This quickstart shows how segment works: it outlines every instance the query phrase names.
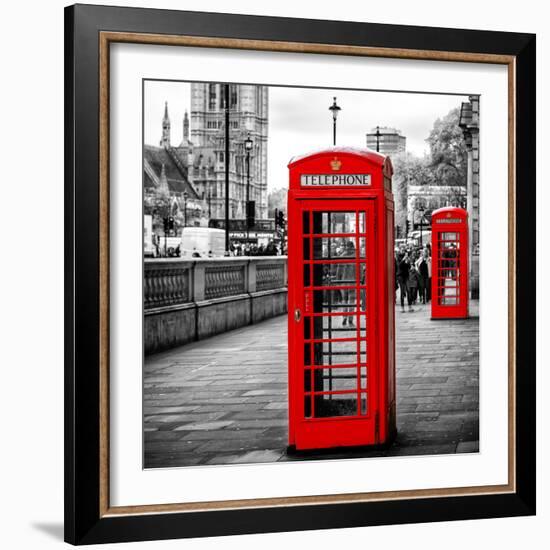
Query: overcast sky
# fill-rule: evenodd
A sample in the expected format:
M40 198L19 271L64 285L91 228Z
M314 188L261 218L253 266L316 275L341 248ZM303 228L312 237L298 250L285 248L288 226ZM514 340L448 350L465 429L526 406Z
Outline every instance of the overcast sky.
M287 164L292 157L332 145L332 117L328 108L332 103L333 96L337 96L337 102L341 109L337 123L337 145L366 147L366 133L378 125L394 127L400 130L407 139L407 151L420 156L428 151L426 139L436 119L445 116L449 111L469 99L465 96L340 90L270 87L269 93L268 154L268 188L272 190L281 187L288 187L288 175ZM190 113L190 84L182 82L147 81L145 85L144 110L144 125L145 143L158 146L161 136L161 123L164 111L164 102L168 101L172 143L177 145L181 142L183 133L182 122L185 110Z

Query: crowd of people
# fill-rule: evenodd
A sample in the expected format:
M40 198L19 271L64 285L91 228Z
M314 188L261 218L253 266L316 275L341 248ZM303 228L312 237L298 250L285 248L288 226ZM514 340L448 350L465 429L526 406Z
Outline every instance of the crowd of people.
M280 247L275 244L274 241L270 241L267 245L251 243L232 243L230 246L230 256L273 256L282 254Z
M427 304L431 298L431 282L432 270L431 247L429 243L422 247L415 247L402 245L395 253L395 274L396 280L395 284L396 298L397 300L397 290L400 294L399 299L400 299L401 311L405 313L405 301L406 301L410 312L414 311L413 305L417 303Z

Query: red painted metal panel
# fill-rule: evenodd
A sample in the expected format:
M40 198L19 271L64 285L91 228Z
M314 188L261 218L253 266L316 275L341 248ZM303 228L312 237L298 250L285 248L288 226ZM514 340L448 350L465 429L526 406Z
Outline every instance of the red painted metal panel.
M432 318L468 318L469 294L468 282L469 268L468 217L465 209L453 207L445 207L432 212L432 287L431 314Z
M390 192L392 168L389 158L372 151L336 147L294 160L290 163L290 188L288 202L289 302L289 444L300 450L386 443L395 433L395 372L394 349L393 200Z

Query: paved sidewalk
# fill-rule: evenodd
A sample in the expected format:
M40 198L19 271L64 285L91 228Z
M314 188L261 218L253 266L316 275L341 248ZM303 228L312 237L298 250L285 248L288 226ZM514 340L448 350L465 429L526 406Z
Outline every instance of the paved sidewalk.
M477 317L464 320L429 320L429 306L415 306L415 312L401 313L398 307L396 314L398 436L394 444L386 451L361 449L351 451L309 454L305 456L287 456L287 319L286 315L162 353L146 357L144 369L144 394L145 468L170 467L204 464L242 463L329 458L460 453L478 451L478 398L479 330ZM470 314L477 316L477 303L473 302Z

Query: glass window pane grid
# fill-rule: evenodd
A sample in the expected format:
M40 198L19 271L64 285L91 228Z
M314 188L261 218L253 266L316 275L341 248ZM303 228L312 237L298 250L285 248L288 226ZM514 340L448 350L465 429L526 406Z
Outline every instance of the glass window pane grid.
M357 264L355 263L362 264L366 264L366 258L360 258L358 259L354 258L349 257L345 258L339 258L333 259L326 258L312 259L314 260L304 258L304 264Z
M354 292L355 296L349 297L347 302L340 301L332 302L330 295L327 302L324 298L320 303L322 308L330 309L330 311L309 311L309 307L305 308L306 315L314 317L327 316L358 317L367 315L366 306L368 298L367 291L367 287L359 286L361 287L352 287L347 290L349 292ZM323 298L324 297L319 295L328 289L324 287L317 289L308 289L304 292L306 304L314 304L315 299ZM344 311L343 308L353 308L353 311Z
M323 286L312 286L307 289L310 290L319 291L342 290L366 290L366 285L360 285L359 287L355 285L333 285L327 286L321 285Z
M314 312L308 313L309 316L314 317L349 317L349 315L342 313L344 312L338 311L340 312ZM365 311L361 311L363 312L359 312L362 316L367 317L367 312Z
M353 303L354 310L347 312L338 311L322 312L313 312L308 316L312 318L327 317L329 323L338 316L343 318L356 317L355 337L335 338L306 338L307 346L311 346L311 357L315 363L315 353L313 347L316 343L327 344L331 346L333 342L356 342L356 353L359 360L366 351L366 333L366 326L361 326L361 321L367 322L365 307L367 299L365 282L366 278L366 252L367 248L366 233L366 213L361 211L361 220L356 210L356 233L352 234L338 233L331 234L323 233L312 233L308 236L353 236L355 241L355 257L347 257L340 259L332 259L332 246L327 246L328 258L309 259L315 257L314 244L319 250L319 243L315 243L313 238L308 239L308 245L309 258L304 258L304 264L313 265L329 263L355 264L356 278L356 285L335 285L329 286L315 285L313 281L313 269L303 271L308 276L304 282L308 286L310 291L339 290L356 290L356 298ZM306 393L306 401L310 398L309 420L315 420L315 397L327 395L356 395L356 418L367 415L366 387L367 367L366 362L336 365L331 364L333 358L331 353L328 365L313 365L304 369L310 371L310 380L311 388L315 388L314 373L320 370L332 373L332 369L355 367L357 373L355 381L356 389L335 391L312 391ZM329 326L328 331L341 330L349 331L349 328L333 327ZM334 415L335 418L348 418L353 417L346 413L345 416ZM313 227L313 212L310 212L310 227ZM321 357L326 357L327 353L322 353ZM330 212L327 213L330 225ZM328 330L322 327L323 334ZM324 419L326 415L316 419Z
M304 346L304 368L308 368L312 367L319 368L330 368L336 365L342 365L346 366L353 365L366 366L368 363L368 347L366 339L361 340L363 341L356 342L355 351L351 345L349 350L344 349L340 351L331 350L332 345L335 345L339 342L333 340L326 342L307 342ZM329 351L325 351L321 344L329 343ZM349 359L341 360L342 356ZM325 357L330 361L325 362Z
M368 404L368 391L364 390L357 391L339 390L340 391L313 392L304 394L305 403L309 403L308 407L310 407L309 414L305 413L308 421L321 421L329 419L341 420L346 419L368 419L370 415ZM348 414L323 414L323 410L317 412L321 413L317 416L315 410L316 404L316 399L325 398L334 398L332 402L338 402L340 398L344 397L350 396L352 403L356 401L355 410L351 409ZM327 403L324 399L322 403Z
M356 361L351 363L347 363L326 365L312 365L304 366L305 371L310 369L319 370L342 369L347 369L359 367L368 367L366 362L357 363Z
M365 218L367 214L363 211L351 210L340 211L342 210L318 210L312 209L302 211L302 235L333 235L337 236L348 235L354 236L357 234L365 236L366 232ZM335 231L332 223L338 224L335 220L339 215L347 215L355 217L355 230L351 230L351 226L347 231L345 219L341 230ZM317 230L315 226L320 227L321 231ZM327 216L328 219L323 218Z
M364 233L355 234L357 233L309 233L302 236L309 238L313 237L314 238L354 238L357 236L361 238L366 238L368 234Z
M305 339L303 343L330 343L330 342L334 343L343 342L343 343L348 342L357 342L360 337L356 336L354 337L332 338L315 338ZM362 340L366 342L366 338L360 338Z
M335 392L341 392L356 393L357 390L362 391L367 391L367 371L366 366L359 368L355 365L349 365L345 366L317 368L314 377L317 383L317 387L314 386L312 392L311 379L311 373L306 368L304 372L305 393L310 394L331 394ZM328 385L333 383L337 386L335 388Z
M351 237L328 237L324 236L311 238L312 247L312 251L311 255L303 259L324 260L338 259L349 262L352 260L361 259L366 260L366 238L354 235ZM353 244L354 250L349 252L345 250L349 248L349 243ZM335 254L340 247L344 247L340 255ZM343 243L338 243L336 239L348 239Z
M436 286L437 292L437 300L439 305L448 306L456 306L460 305L460 287L461 265L460 240L460 233L456 232L438 233L437 276ZM450 251L455 254L449 255Z

